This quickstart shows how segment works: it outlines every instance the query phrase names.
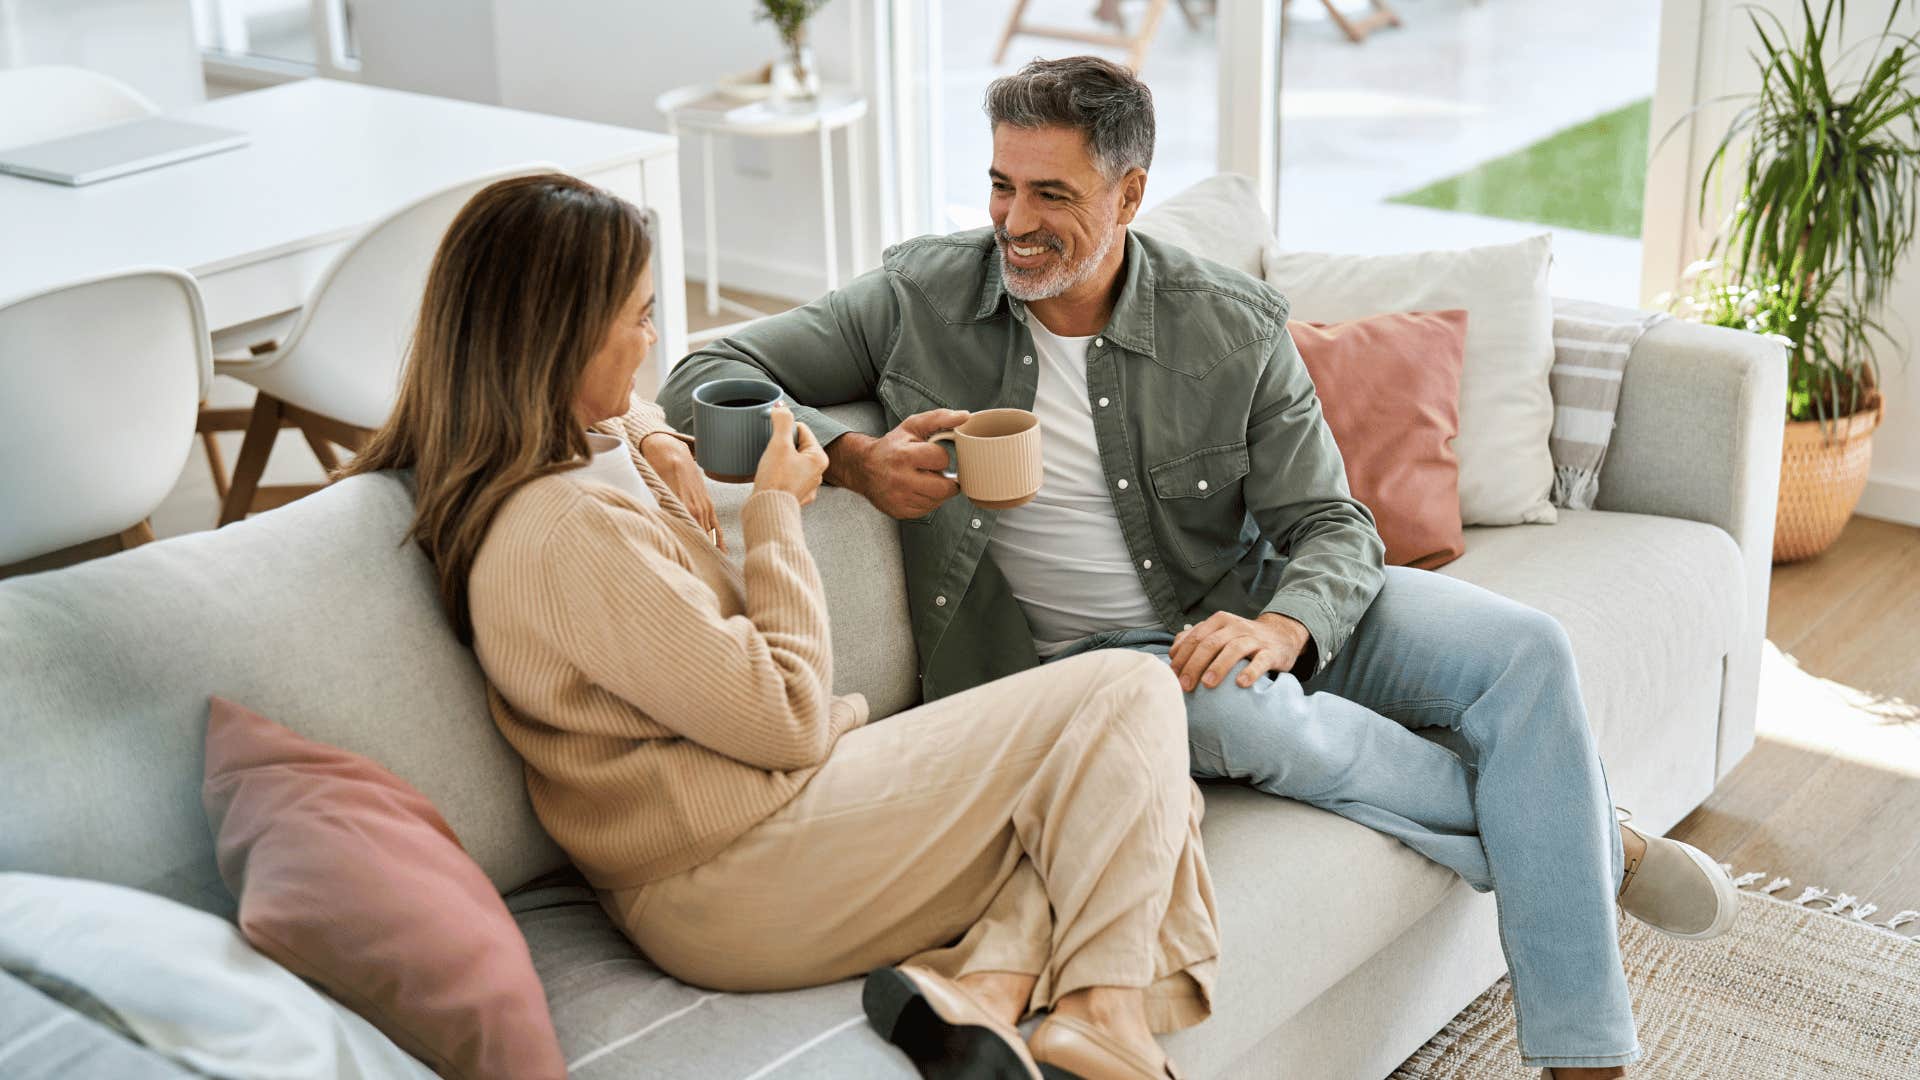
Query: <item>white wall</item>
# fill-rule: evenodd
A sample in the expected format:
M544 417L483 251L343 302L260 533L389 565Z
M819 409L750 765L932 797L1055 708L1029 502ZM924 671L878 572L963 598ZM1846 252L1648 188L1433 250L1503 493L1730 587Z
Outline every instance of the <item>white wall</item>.
M664 131L668 124L652 103L664 91L759 67L775 56L780 44L771 24L754 20L749 0L709 3L615 0L494 0L502 105ZM717 139L714 149L717 230L722 283L797 299L809 299L825 289L818 141L814 135L772 140ZM705 255L701 135L688 135L681 147L681 184L689 277L703 276ZM854 0L836 0L816 15L810 30L824 78L838 82L849 78L849 14ZM834 135L841 267L848 267L844 136Z
M489 0L378 0L354 4L355 38L360 52L361 81L388 87L499 105L500 99L493 8L499 6Z
M1751 3L1777 14L1797 37L1800 18L1799 0L1669 0L1668 18L1663 21L1661 92L1655 106L1654 134L1657 139L1668 120L1684 112L1686 104L1757 89L1759 67L1747 54L1759 46L1744 8ZM1896 274L1884 316L1905 350L1879 356L1887 404L1884 422L1875 436L1873 469L1860 513L1920 526L1920 249L1910 253ZM1652 159L1649 172L1648 266L1645 287L1649 296L1672 286L1681 267L1705 253L1713 229L1700 226L1694 216L1701 172L1737 103L1704 108L1692 127L1691 140L1677 136ZM1848 6L1846 44L1877 31L1887 18L1894 0L1854 0ZM1896 29L1920 32L1920 13L1910 0ZM1724 212L1709 206L1709 222L1716 222ZM1674 185L1679 183L1685 198L1677 198ZM1738 176L1738 162L1727 171Z
M649 130L666 131L667 121L652 104L666 90L758 67L775 57L780 43L770 24L755 20L749 0L384 0L357 23L366 82ZM717 140L715 145L717 229L722 283L801 301L825 289L818 142L813 135L773 140ZM877 0L833 0L814 18L811 35L824 78L844 83L852 71L854 5L859 4L869 45ZM700 277L705 260L700 136L688 136L681 147L681 185L688 273ZM833 138L842 280L849 276L845 135ZM868 171L868 237L877 237L876 174ZM865 152L874 154L874 117L869 114Z
M204 99L204 84L189 0L0 0L0 68L48 64L72 65L99 71L131 84L166 110L181 109Z

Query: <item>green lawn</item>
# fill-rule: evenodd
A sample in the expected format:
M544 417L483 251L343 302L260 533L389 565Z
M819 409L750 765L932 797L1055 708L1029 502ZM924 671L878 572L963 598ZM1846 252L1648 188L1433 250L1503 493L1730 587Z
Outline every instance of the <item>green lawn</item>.
M1520 150L1422 188L1389 198L1388 202L1447 210L1631 238L1640 236L1649 130L1650 101L1643 100L1561 131Z

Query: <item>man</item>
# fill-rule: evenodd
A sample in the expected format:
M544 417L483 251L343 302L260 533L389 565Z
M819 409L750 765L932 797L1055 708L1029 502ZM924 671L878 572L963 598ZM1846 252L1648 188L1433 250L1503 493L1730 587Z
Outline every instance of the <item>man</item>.
M795 409L829 447L828 477L900 520L924 694L930 699L1089 648L1133 648L1167 657L1187 689L1192 770L1321 806L1387 833L1497 895L1527 1064L1570 1078L1619 1076L1640 1055L1618 952L1613 903L1668 932L1705 937L1725 931L1738 900L1724 874L1694 848L1618 827L1584 712L1568 639L1552 617L1451 577L1384 565L1370 511L1349 496L1341 459L1286 325L1287 301L1263 283L1128 230L1144 192L1154 142L1151 94L1123 67L1084 57L1035 63L989 87L985 106L994 130L990 229L913 240L888 251L884 266L806 307L762 321L687 358L661 394L671 420L685 427L693 386L729 375L771 378L808 407L879 399L893 430L871 438L808 408ZM1033 503L995 514L957 497L944 448L926 440L980 408L1032 408L1043 425L1044 483ZM1450 750L1412 729L1442 727Z

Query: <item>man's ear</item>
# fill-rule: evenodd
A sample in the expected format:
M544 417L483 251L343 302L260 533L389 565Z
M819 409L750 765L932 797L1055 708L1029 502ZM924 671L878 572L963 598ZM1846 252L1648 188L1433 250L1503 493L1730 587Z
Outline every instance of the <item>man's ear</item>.
M1135 167L1126 174L1119 183L1121 194L1118 216L1118 225L1129 225L1139 211L1144 195L1147 178L1146 169Z

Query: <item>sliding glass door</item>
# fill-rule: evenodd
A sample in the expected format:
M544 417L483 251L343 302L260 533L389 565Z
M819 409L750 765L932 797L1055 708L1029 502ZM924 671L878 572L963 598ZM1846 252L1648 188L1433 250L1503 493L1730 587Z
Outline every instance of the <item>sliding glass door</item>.
M1660 60L1661 0L1620 0L1602 7L1573 0L1358 0L1295 0L1287 7L1282 62L1279 242L1290 249L1371 252L1461 247L1515 240L1547 230L1554 234L1556 293L1629 304L1640 303L1641 236L1650 134L1650 101Z
M1272 59L1278 42L1277 0L892 0L890 23L897 155L892 163L906 233L949 231L986 224L991 135L981 107L988 83L1034 59L1093 53L1136 68L1155 93L1158 145L1145 200L1149 206L1225 168L1247 171L1246 139L1237 134L1252 117L1264 117L1265 145L1271 147L1272 110L1258 105L1277 96ZM1263 50L1256 37L1262 28L1272 39Z

